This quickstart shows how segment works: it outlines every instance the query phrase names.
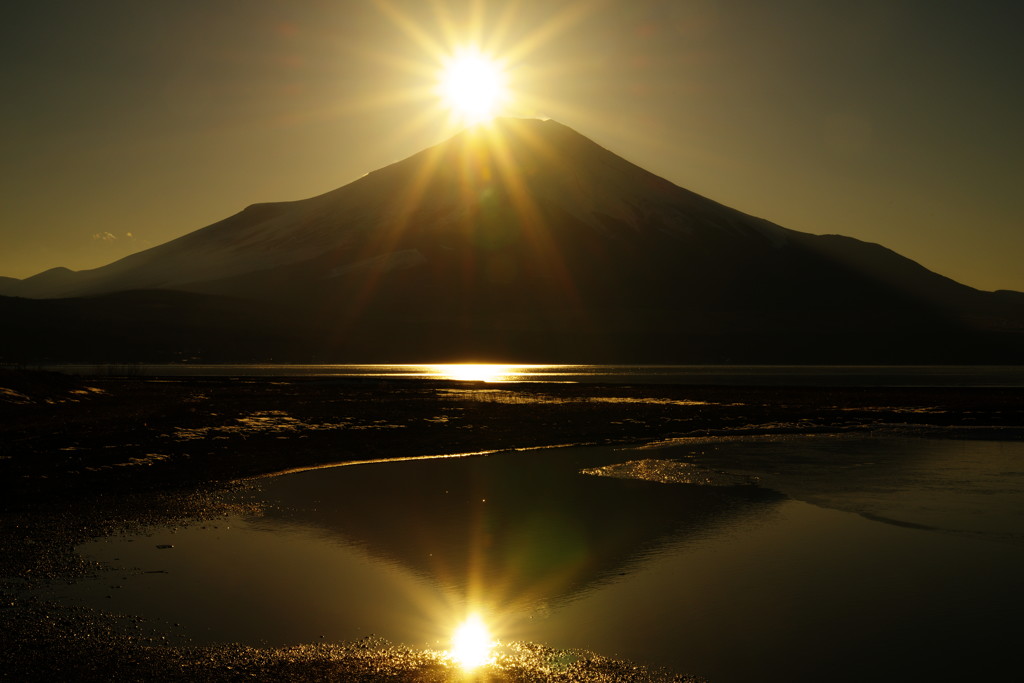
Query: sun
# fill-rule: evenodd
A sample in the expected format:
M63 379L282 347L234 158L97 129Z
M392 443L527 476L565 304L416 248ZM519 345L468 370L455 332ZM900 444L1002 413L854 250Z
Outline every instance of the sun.
M455 116L469 123L475 123L488 120L494 117L508 96L507 81L503 68L499 62L475 50L459 50L443 62L438 84L438 93L445 104Z
M437 128L444 139L469 128L486 128L491 119L500 116L546 119L552 112L584 122L592 115L589 109L577 110L558 95L558 84L575 78L578 61L559 58L561 40L589 17L601 3L579 0L568 2L538 3L537 12L524 10L515 2L404 2L377 0L370 3L397 32L398 42L366 45L360 56L379 64L381 78L367 90L367 96L337 105L344 110L372 111L380 108L403 107L404 122L395 128L395 136L422 140L425 131ZM395 41L387 33L380 37Z

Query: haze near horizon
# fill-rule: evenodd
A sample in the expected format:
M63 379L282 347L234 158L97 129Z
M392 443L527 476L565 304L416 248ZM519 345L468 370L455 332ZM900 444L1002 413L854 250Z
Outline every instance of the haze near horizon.
M2 110L8 131L3 198L8 210L0 231L0 275L25 277L55 266L89 269L193 231L257 202L298 199L325 192L446 138L464 123L437 100L437 82L444 64L461 49L476 49L500 65L511 93L494 114L555 118L657 175L717 201L796 230L847 235L884 245L946 276L981 289L1024 289L1019 260L1024 250L1024 200L1015 187L1024 141L1019 125L1024 95L1010 86L1024 61L1014 30L1017 7L1004 1L973 8L953 3L869 2L852 7L786 2L767 8L752 2L480 2L250 2L242 9L191 2L155 8L117 0L86 6L55 0L17 8L3 30L4 71L10 94Z

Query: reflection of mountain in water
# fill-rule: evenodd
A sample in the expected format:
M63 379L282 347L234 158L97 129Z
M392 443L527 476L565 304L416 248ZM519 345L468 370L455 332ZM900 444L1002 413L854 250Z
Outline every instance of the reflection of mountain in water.
M666 544L696 539L741 517L760 513L779 500L771 493L751 488L672 485L582 475L580 469L629 459L628 454L608 448L571 448L543 451L334 468L279 477L266 483L265 499L272 504L265 520L320 528L379 557L432 578L472 600L504 605L562 601L631 568Z

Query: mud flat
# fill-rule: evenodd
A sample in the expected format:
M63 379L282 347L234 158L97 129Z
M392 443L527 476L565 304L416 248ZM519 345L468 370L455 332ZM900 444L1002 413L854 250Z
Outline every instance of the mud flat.
M958 437L1020 438L1024 430L1024 389L917 388L699 387L666 385L500 384L442 381L323 380L298 378L128 379L69 377L61 374L0 370L0 490L7 510L49 499L124 491L169 490L328 463L580 443L631 443L688 436L893 430Z

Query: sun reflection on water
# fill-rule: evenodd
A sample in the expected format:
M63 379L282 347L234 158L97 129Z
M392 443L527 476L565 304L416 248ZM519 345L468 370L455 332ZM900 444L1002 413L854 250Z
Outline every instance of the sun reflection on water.
M480 617L474 614L469 616L455 631L452 637L452 646L449 653L452 659L464 670L471 670L491 663L495 660L492 651L496 644L489 630Z
M429 366L429 371L439 378L463 381L500 382L513 380L521 373L516 372L523 366L496 364L466 364L439 364Z

